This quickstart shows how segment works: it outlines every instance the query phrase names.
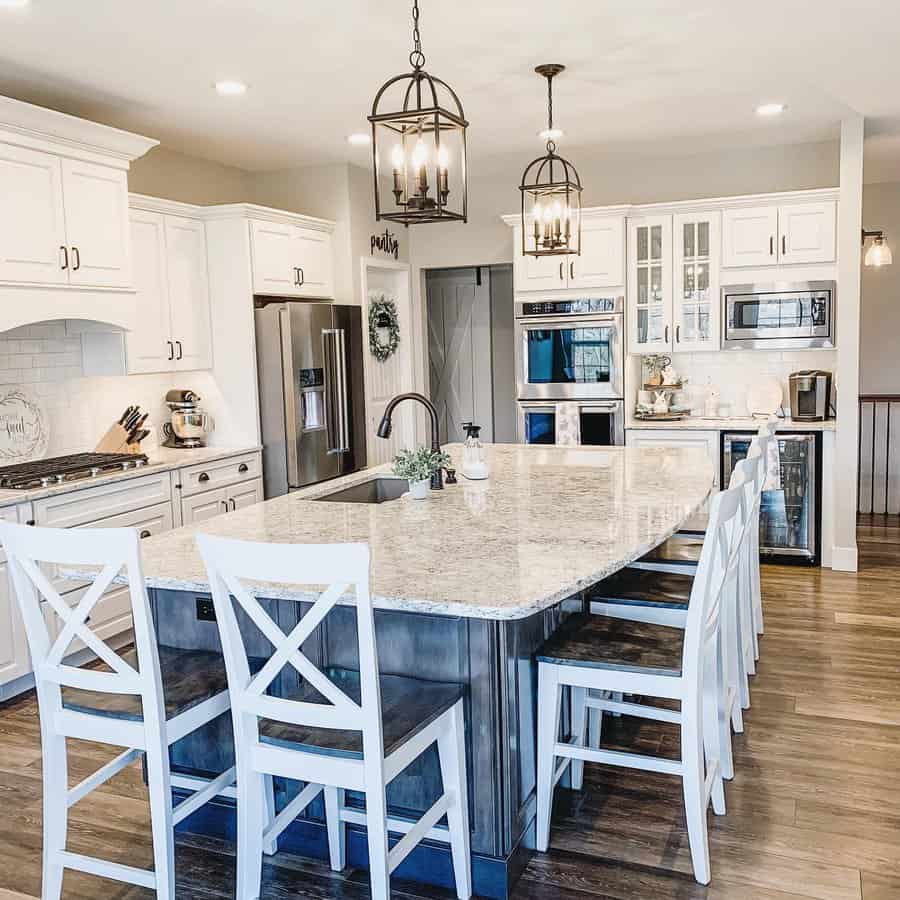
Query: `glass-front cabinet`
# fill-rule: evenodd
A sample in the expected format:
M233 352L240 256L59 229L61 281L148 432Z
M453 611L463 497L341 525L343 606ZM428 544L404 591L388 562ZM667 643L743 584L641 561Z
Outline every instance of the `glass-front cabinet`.
M672 301L672 216L655 216L629 219L628 258L629 262L628 275L629 350L633 353L649 353L670 350L673 336Z
M674 324L671 348L674 352L692 352L719 349L719 306L720 212L714 211L705 213L681 214L673 216L673 258L674 280L672 319Z

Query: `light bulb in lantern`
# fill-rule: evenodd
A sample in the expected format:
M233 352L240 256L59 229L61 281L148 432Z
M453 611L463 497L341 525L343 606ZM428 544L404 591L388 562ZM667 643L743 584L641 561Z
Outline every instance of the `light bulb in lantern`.
M543 210L541 205L538 201L534 203L532 214L533 216L533 234L536 246L540 244L541 238L541 227L543 215Z
M426 164L428 155L427 149L423 140L419 137L414 148L411 161L418 180L417 195L423 198L427 195L428 187Z
M554 236L557 241L561 238L562 230L562 206L558 199L553 204L553 230Z
M404 187L404 169L405 161L403 147L398 143L392 149L392 158L393 192L395 196L395 202L400 205Z
M449 159L449 154L445 145L440 145L438 151L439 186L439 190L441 198L441 203L446 203L449 193L448 175Z

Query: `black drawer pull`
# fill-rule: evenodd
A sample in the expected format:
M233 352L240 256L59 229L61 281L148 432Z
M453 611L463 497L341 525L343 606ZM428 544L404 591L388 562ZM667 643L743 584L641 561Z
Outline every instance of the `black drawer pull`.
M151 530L145 529L140 532L139 536L142 540L143 539L150 537L152 534Z
M250 470L249 469L248 465L245 463L241 463L238 468L238 472L241 473L245 473Z
M204 483L209 481L209 477L208 473L204 472L199 475L198 480L199 482Z

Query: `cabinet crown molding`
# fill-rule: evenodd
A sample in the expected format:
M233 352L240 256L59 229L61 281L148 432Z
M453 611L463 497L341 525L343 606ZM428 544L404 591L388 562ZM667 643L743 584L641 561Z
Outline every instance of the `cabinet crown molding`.
M582 211L583 221L592 217L619 215L630 217L650 215L678 214L764 205L786 205L829 200L839 201L839 188L828 188L720 197L701 199L645 204L624 204L601 207L585 207ZM521 213L501 215L502 220L509 226L514 228L520 224Z
M93 161L118 162L121 168L127 168L130 162L142 156L159 144L158 140L6 97L0 96L0 142L18 145Z
M294 225L308 229L321 231L327 233L333 233L336 225L334 221L291 212L250 203L237 203L200 207L196 207L197 215L207 220L217 220L233 218L244 218L282 224Z

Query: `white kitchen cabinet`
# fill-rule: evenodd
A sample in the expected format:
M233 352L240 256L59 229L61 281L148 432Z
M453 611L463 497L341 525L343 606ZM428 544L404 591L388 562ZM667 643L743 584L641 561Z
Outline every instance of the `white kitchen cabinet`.
M759 207L742 207L724 210L722 221L722 265L726 267L754 267L774 265L777 261L778 212L777 206L761 206Z
M598 217L585 216L582 220L580 256L568 256L568 288L585 289L620 286L625 283L625 220L623 216Z
M261 479L242 483L234 486L225 492L228 494L227 501L232 511L256 504L263 501L264 497L263 492L263 485Z
M137 293L135 327L126 337L128 374L168 371L173 368L174 346L171 340L171 315L168 294L168 277L166 267L165 217L160 214L137 209L130 213L135 288Z
M264 295L333 298L333 255L331 233L286 223L250 220L254 293Z
M0 565L0 686L31 672L30 658L20 612L12 590L9 578L8 565L5 560Z
M62 179L67 241L70 251L69 280L72 285L87 287L105 287L128 288L132 283L128 206L127 173L123 170L78 160L62 160Z
M673 428L669 429L654 428L650 429L633 429L626 429L625 444L629 447L698 448L704 450L713 467L714 487L718 490L720 465L719 432L714 430L706 431Z
M836 258L836 231L837 219L836 204L833 200L820 202L786 205L779 208L779 261L783 264L803 264L833 262Z
M673 336L672 275L672 216L648 216L629 219L628 232L628 321L629 349L630 353L657 353L671 350Z
M204 224L200 221L167 215L165 222L166 250L172 339L175 345L175 369L180 371L212 368L211 318L205 231Z
M62 178L59 158L51 154L0 143L0 195L2 202L0 209L0 281L50 285L68 283L69 276L67 266L68 252L62 194Z
M836 260L836 202L831 200L775 206L741 207L723 210L722 233L722 266L727 267L759 267L777 265L827 263Z
M126 337L129 374L156 372L207 369L212 367L210 307L205 230L202 221L135 208L131 212L131 238L135 259L135 285L138 293L136 326Z
M585 216L582 220L581 254L537 257L522 254L521 226L516 226L514 239L515 261L515 293L558 291L567 289L588 290L609 287L621 287L625 282L625 220L623 216Z
M720 212L713 211L706 213L679 214L673 217L673 271L674 277L671 348L675 352L693 352L719 349L719 277L720 255Z

